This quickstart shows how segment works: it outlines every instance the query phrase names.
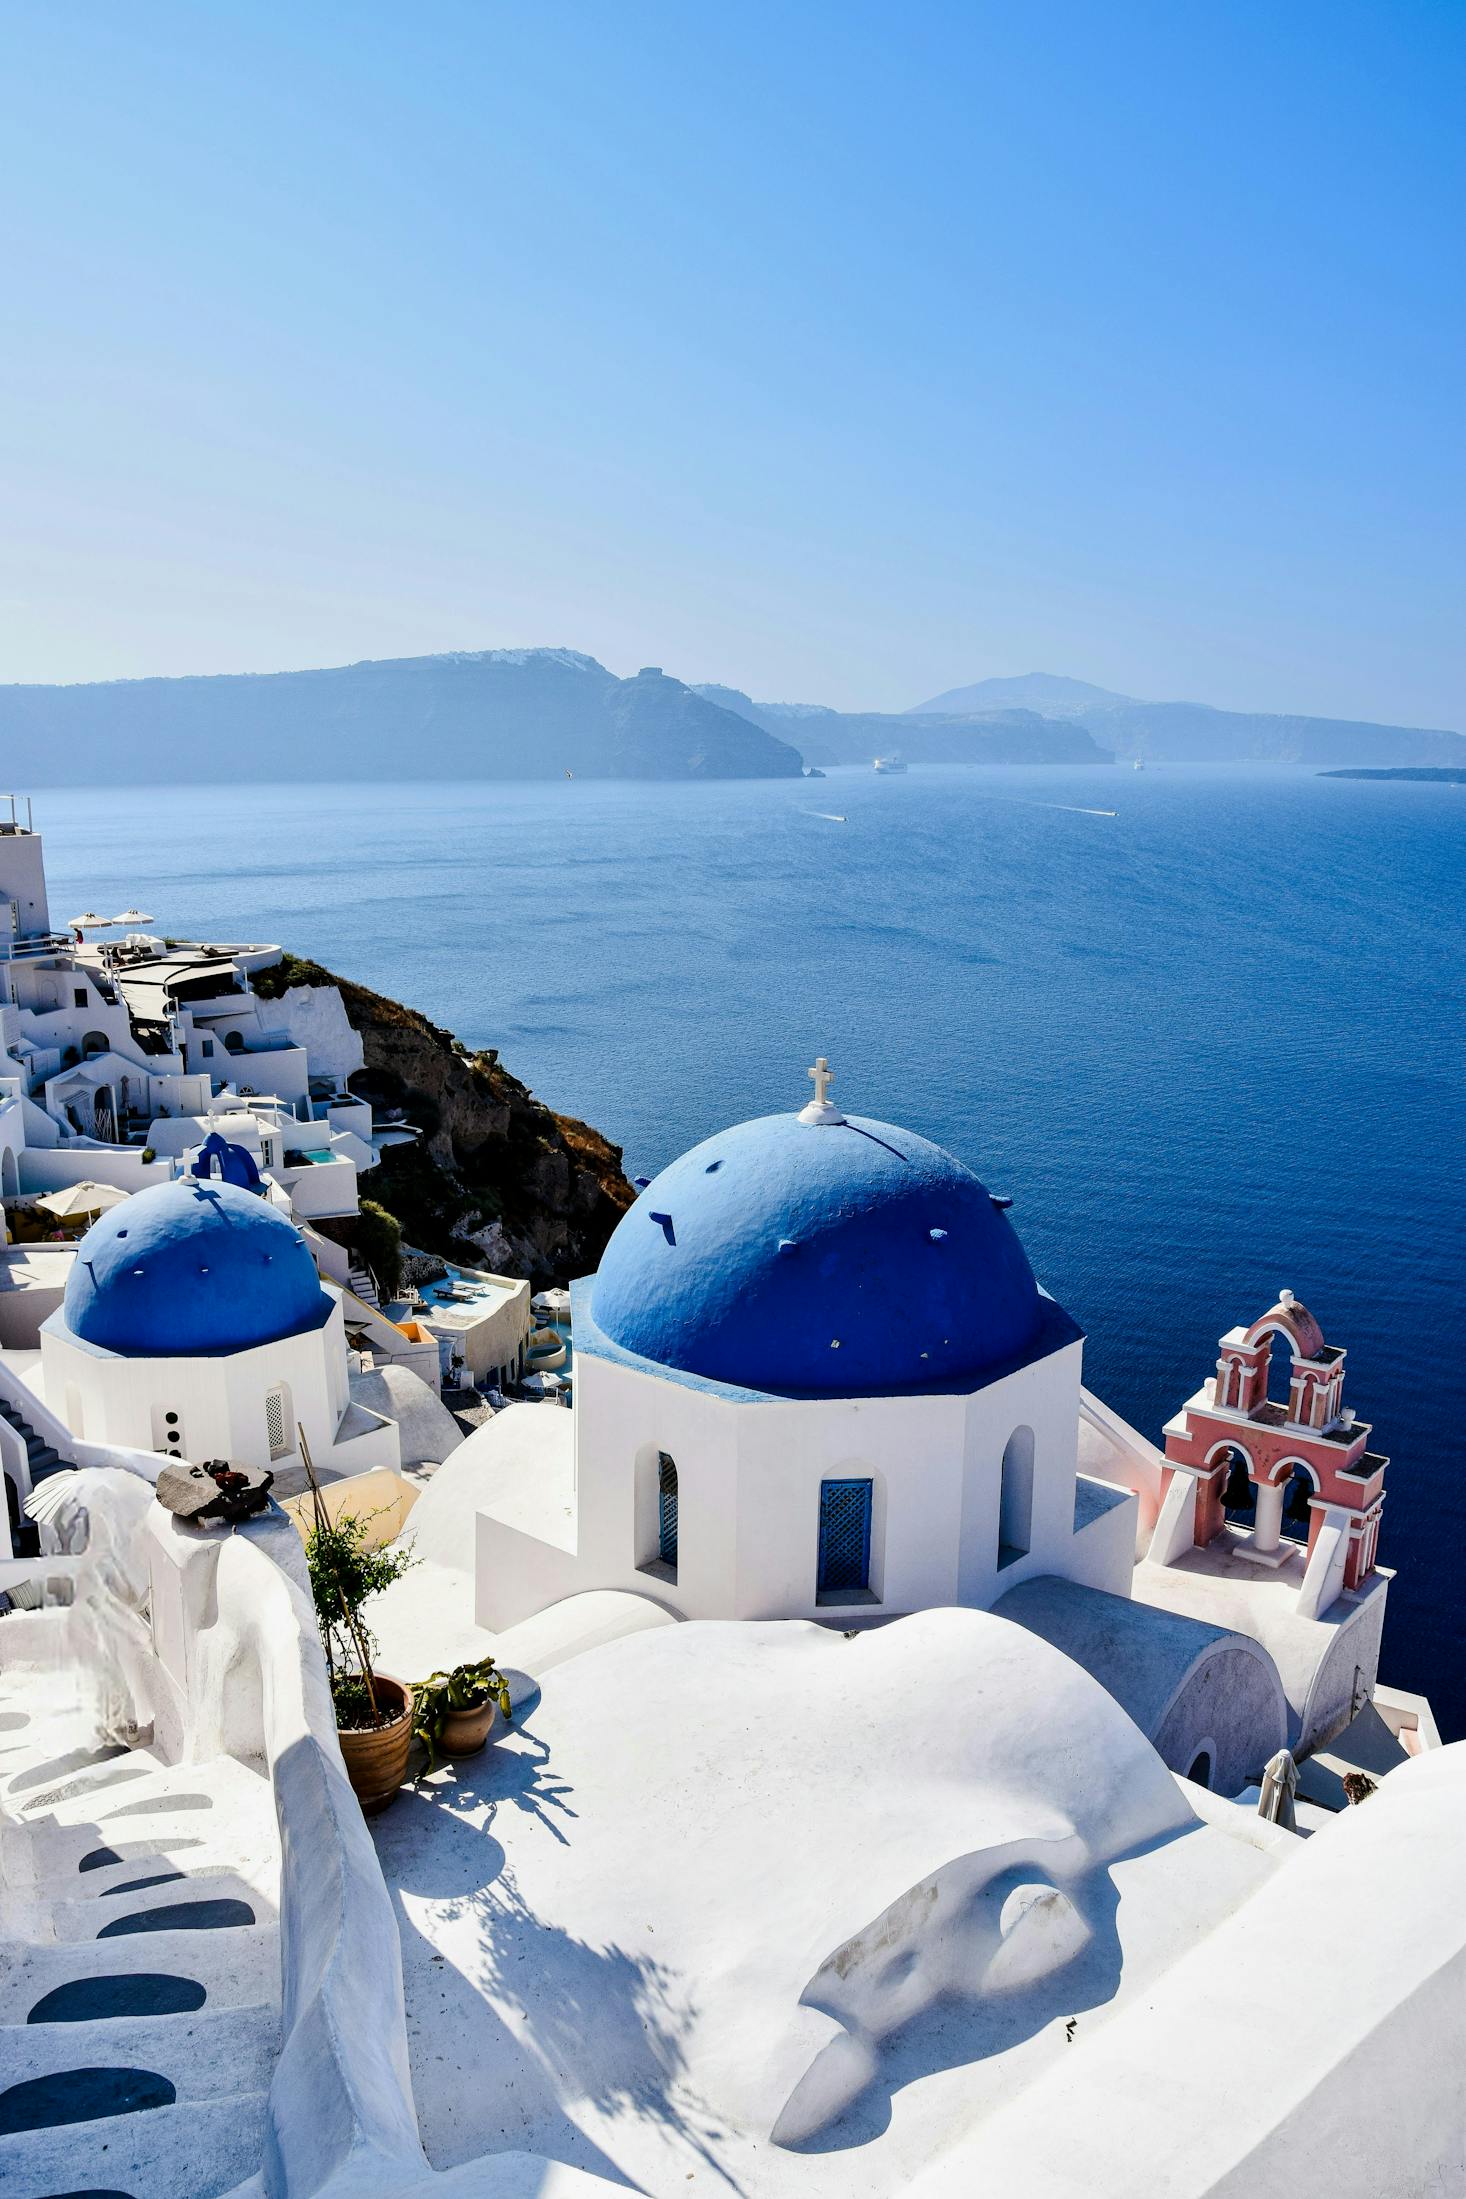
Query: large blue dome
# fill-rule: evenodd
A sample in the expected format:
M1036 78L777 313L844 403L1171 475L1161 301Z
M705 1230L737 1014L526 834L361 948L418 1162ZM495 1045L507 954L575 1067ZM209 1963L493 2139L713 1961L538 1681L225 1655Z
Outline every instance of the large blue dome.
M83 1237L66 1286L62 1316L74 1337L131 1358L222 1356L321 1326L331 1310L310 1253L297 1228L262 1197L225 1183L186 1178L140 1192L105 1214Z
M1035 1339L1041 1320L1041 1298L1021 1242L978 1178L947 1152L907 1131L860 1117L816 1125L778 1114L720 1132L670 1165L638 1198L612 1235L592 1288L594 1322L613 1343L660 1364L739 1387L797 1395L875 1395L960 1381L1014 1357Z

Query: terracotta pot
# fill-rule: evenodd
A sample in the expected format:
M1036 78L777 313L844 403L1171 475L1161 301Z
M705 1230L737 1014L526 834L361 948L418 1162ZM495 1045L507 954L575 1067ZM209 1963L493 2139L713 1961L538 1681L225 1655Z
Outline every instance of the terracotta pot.
M390 1802L404 1782L412 1737L411 1691L405 1684L379 1672L374 1678L377 1703L390 1722L376 1729L338 1730L338 1737L348 1776L365 1815L376 1814Z
M485 1747L496 1715L496 1703L491 1696L478 1706L461 1709L450 1709L446 1712L438 1745L439 1754L452 1760L479 1752Z

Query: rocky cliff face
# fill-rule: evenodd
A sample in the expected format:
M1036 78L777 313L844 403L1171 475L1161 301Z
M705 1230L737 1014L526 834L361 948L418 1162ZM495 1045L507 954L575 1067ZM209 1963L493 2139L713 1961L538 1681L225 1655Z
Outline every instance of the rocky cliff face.
M538 1288L594 1270L609 1234L635 1195L621 1168L622 1152L588 1125L549 1110L499 1062L496 1049L472 1055L449 1033L416 1011L312 964L289 956L278 968L256 973L254 984L267 997L303 986L335 986L362 1044L365 1066L351 1077L353 1086L379 1110L398 1108L424 1135L417 1141L386 1149L380 1168L363 1180L362 1193L393 1212L410 1244L471 1263L530 1278Z

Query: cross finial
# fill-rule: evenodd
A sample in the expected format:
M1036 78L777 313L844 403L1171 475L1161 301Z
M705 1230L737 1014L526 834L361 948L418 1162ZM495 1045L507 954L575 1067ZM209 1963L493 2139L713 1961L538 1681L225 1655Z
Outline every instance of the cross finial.
M845 1119L836 1105L829 1097L829 1088L834 1076L825 1057L820 1056L807 1073L814 1086L814 1096L799 1113L798 1120L807 1125L842 1125Z

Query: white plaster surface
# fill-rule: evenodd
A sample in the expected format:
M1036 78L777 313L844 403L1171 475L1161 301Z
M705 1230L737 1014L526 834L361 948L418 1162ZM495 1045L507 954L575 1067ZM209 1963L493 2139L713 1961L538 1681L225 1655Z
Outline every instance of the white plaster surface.
M389 1363L349 1376L351 1399L397 1425L403 1467L442 1463L464 1442L464 1433L437 1393L409 1367Z
M1051 1577L1022 1583L999 1603L998 1613L1030 1628L1090 1672L1137 1723L1173 1771L1189 1774L1201 1753L1207 1757L1207 1782L1226 1795L1237 1794L1287 1740L1287 1708L1280 1680L1267 1653L1251 1638L1142 1602Z
M1138 1997L1080 2053L1010 2103L970 2145L957 2149L914 2186L914 2199L970 2199L974 2192L1024 2193L1026 2199L1132 2199L1139 2190L1175 2199L1378 2199L1444 2199L1466 2185L1466 1749L1456 1744L1392 1771L1375 1796L1300 1842L1293 1860L1168 1976L1154 1995ZM1161 2072L1198 2074L1204 2081L1150 2082Z
M947 1609L849 1637L805 1622L667 1625L584 1653L543 1676L542 1696L492 1750L403 1796L374 1827L402 1930L414 2083L428 2157L443 2168L497 2146L538 2150L657 2194L705 2182L741 2192L900 2192L919 2168L1067 2049L1065 2019L1098 2025L1275 1868L1269 1850L1200 1820L1130 1721L1081 1670L1019 1628L987 1614Z
M362 1068L364 1056L360 1037L350 1024L337 986L292 987L278 998L262 1003L261 1013L269 1025L286 1033L295 1044L308 1050L311 1073L334 1076L343 1087L350 1075Z
M564 1436L521 1422L511 1437L505 1414L473 1439L501 1456L499 1471L486 1473L478 1520L478 1619L488 1628L507 1626L578 1590L614 1588L653 1595L682 1616L700 1619L894 1615L953 1603L984 1607L1021 1579L1050 1572L1123 1593L1134 1560L1136 1500L1107 1482L1075 1479L1081 1346L1072 1342L970 1393L795 1400L762 1397L692 1380L589 1347L582 1332L577 1354L573 1474L564 1465ZM869 1584L843 1597L818 1592L821 1482L849 1478L871 1481ZM1023 1547L999 1549L1004 1455L1014 1436L1031 1438L1032 1471ZM675 1574L658 1561L654 1493L659 1453L677 1463L679 1538Z
M570 1413L540 1406L513 1405L468 1437L425 1485L396 1544L414 1557L409 1572L368 1604L365 1615L378 1641L383 1668L410 1679L488 1655L500 1656L512 1673L536 1674L598 1643L668 1621L668 1614L649 1598L616 1591L589 1591L549 1604L512 1627L490 1630L476 1616L475 1550L477 1517L489 1489L521 1488L529 1515L547 1526L558 1503L565 1515L573 1473L573 1427Z
M1161 1504L1164 1455L1100 1398L1086 1388L1081 1388L1078 1433L1078 1464L1080 1472L1134 1492L1138 1497L1137 1550L1144 1548L1155 1525Z
M1298 1609L1306 1569L1302 1545L1285 1545L1284 1561L1275 1568L1253 1564L1240 1554L1244 1538L1230 1527L1204 1548L1187 1550L1171 1565L1146 1560L1135 1567L1132 1594L1138 1603L1181 1614L1255 1639L1269 1655L1280 1677L1288 1707L1288 1744L1298 1754L1324 1743L1369 1698L1375 1682L1390 1572L1378 1568L1361 1591L1339 1595L1319 1619Z

